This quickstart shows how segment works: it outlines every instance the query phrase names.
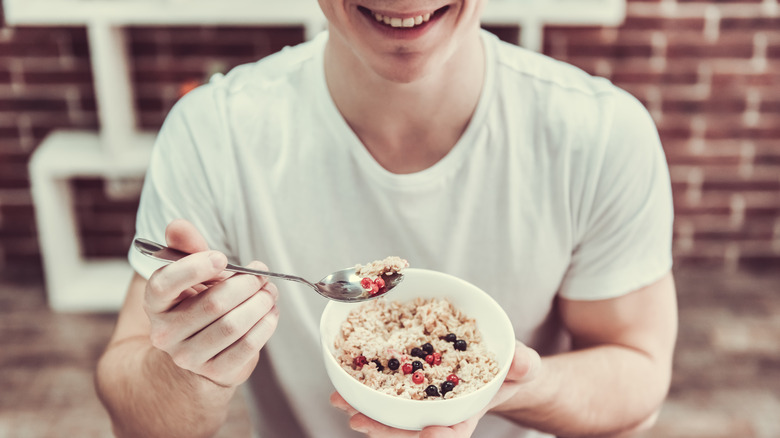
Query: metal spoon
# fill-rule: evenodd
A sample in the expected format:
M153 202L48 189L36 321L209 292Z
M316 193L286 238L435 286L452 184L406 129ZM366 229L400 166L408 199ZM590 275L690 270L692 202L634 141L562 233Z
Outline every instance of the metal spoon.
M317 283L312 283L301 277L247 268L227 263L225 270L245 274L273 277L302 283L311 287L321 295L327 299L343 302L359 302L373 299L385 294L399 284L403 279L403 274L386 274L382 276L386 285L373 295L361 286L360 282L362 278L357 275L354 267L335 272L325 277ZM190 254L141 238L136 238L133 243L136 250L145 255L160 261L170 263L178 260Z

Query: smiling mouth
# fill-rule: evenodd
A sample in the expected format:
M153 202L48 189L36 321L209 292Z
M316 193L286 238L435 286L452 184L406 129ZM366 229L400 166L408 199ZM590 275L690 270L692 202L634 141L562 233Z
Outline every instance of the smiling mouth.
M434 19L446 12L449 6L445 6L436 10L435 11L413 16L391 16L385 15L379 12L372 11L367 8L358 5L358 10L365 15L373 19L379 23L392 28L405 29L409 29L421 26L433 19Z

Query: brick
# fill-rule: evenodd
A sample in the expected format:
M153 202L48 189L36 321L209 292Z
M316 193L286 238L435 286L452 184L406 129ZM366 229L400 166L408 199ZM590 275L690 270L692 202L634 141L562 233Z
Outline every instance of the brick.
M718 93L711 94L708 98L700 99L682 96L675 97L671 92L663 99L662 106L662 110L666 113L683 113L694 114L715 113L719 114L726 113L731 113L740 114L747 109L747 104L744 94Z
M754 162L758 165L764 164L769 165L780 165L780 146L778 146L777 141L768 140L770 141L760 142L756 143L755 150Z
M25 84L41 84L50 85L55 84L59 86L66 84L78 84L91 88L93 85L93 79L91 71L87 70L79 71L51 71L47 72L33 71L24 71L22 77Z
M27 161L25 156L18 156L14 157L10 157L0 161L0 187L11 189L25 188L29 188L29 179Z
M728 218L724 217L686 217L685 220L692 222L693 234L693 238L698 241L753 241L758 240L764 243L771 250L771 242L774 237L775 221L773 218L762 218L753 220L748 224L744 224L741 226L734 226Z
M776 31L780 26L780 17L751 16L753 17L725 17L720 20L720 25L721 29L731 31L742 31L753 32L762 30L769 31Z
M495 35L503 41L508 42L512 44L520 44L519 37L519 33L520 29L518 26L510 25L482 25L483 29L487 30Z
M705 21L703 17L684 17L680 18L670 17L665 17L633 16L629 15L624 21L622 28L627 29L647 30L654 31L660 30L674 32L684 30L703 31Z
M739 267L744 270L756 271L777 272L780 268L780 256L774 255L756 256L750 255L740 257L739 263ZM777 364L773 364L773 368L777 369Z
M670 59L685 58L725 58L750 59L754 54L754 43L752 35L740 34L718 39L718 41L711 42L706 40L704 34L684 33L686 34L674 34L669 36L668 46L666 54Z
M739 118L720 116L708 116L705 136L709 139L773 139L780 138L780 118L776 118L762 117L759 124L755 126L745 126L744 122Z
M52 97L53 98L46 98L38 97L34 98L20 97L0 97L0 111L52 111L54 112L67 110L67 104L64 99Z

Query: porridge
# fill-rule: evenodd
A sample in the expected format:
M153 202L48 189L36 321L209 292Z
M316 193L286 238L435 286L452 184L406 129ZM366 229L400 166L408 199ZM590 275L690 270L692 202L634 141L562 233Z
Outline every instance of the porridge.
M491 380L498 374L499 367L492 354L485 349L474 320L469 318L444 299L427 299L419 298L403 303L395 302L381 298L363 304L351 312L341 327L340 333L335 342L335 357L345 371L371 388L386 394L416 400L430 399L435 400L447 399L472 392Z
M361 278L361 285L368 295L372 296L377 295L382 295L385 291L385 285L387 278L401 273L403 269L409 267L408 261L396 256L391 256L381 260L376 260L368 264L364 265L359 264L355 266L356 275Z

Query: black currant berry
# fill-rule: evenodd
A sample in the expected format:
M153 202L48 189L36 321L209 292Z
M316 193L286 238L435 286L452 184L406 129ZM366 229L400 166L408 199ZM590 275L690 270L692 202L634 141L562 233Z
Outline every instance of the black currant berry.
M441 393L443 397L447 392L449 392L453 390L455 385L450 381L446 381L441 384Z
M454 333L450 333L444 336L444 340L448 342L455 342L457 339L456 335Z
M466 341L462 340L456 340L454 343L454 347L455 349L460 351L464 351L467 349L467 345Z
M425 391L428 396L439 396L439 392L437 387L434 385L429 385L426 389Z
M416 360L412 362L412 366L413 372L419 370L423 369L423 365L421 361Z
M400 365L400 363L397 358L392 358L388 360L388 364L387 364L389 369L394 371L398 369Z
M434 348L431 343L426 343L421 346L422 350L426 352L427 354L431 354L434 352Z
M377 370L381 372L382 370L383 372L384 367L380 362L378 359L376 359L372 361L376 366Z
M426 354L424 353L422 349L416 347L411 349L411 356L416 357L424 358Z

